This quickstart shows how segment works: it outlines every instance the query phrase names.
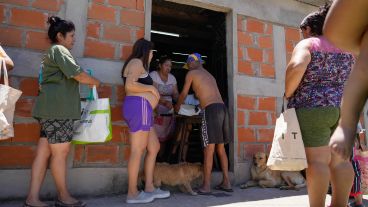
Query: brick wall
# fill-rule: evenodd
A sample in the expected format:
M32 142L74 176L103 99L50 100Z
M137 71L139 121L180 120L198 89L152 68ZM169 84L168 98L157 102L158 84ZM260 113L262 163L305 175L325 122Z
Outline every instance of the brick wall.
M269 152L273 137L274 128L276 120L276 98L274 97L251 96L243 95L238 95L237 100L237 113L238 121L237 119L238 141L238 159L243 160L251 159L252 155L256 152L261 151L265 152Z
M237 19L238 23L238 32L237 30L238 38L238 73L250 76L269 78L275 78L274 57L273 48L272 24L265 22L256 19L238 15Z
M126 59L130 53L134 42L138 39L144 37L144 0L89 0L88 16L87 35L84 54L89 57L112 59Z
M132 45L137 39L144 36L144 0L89 0L88 7L87 24L84 56L101 59L124 60L131 51ZM56 15L61 12L65 4L64 0L1 0L0 5L0 41L2 46L20 48L24 50L43 53L50 45L47 36L47 16ZM37 121L31 117L31 112L37 93L38 87L37 78L10 76L10 84L24 92L16 106L15 117L15 137L4 141L0 141L0 168L12 169L23 168L30 168L35 154L40 128ZM125 95L123 85L103 84L98 90L100 97L109 97L111 104L113 131L113 138L111 142L105 144L91 145L79 145L75 147L73 162L74 167L91 167L95 166L112 167L125 166L129 157L128 130L126 125L122 118L121 105ZM104 68L95 68L100 71Z
M289 27L285 27L285 39L286 53L287 63L289 62L294 48L301 39L302 41L302 36L299 28Z

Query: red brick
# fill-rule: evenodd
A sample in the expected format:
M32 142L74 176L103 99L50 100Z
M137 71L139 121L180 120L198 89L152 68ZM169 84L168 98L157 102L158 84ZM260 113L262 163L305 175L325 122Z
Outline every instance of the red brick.
M286 52L290 52L288 53L293 52L294 48L294 43L291 41L286 41L285 44L286 48Z
M137 10L144 11L145 5L144 6L145 1L143 0L137 0Z
M32 7L46 10L53 11L59 11L60 7L61 4L63 3L62 0L36 0L32 5Z
M247 60L249 60L258 62L262 62L263 60L263 50L254 48L247 48Z
M140 30L136 30L136 39L144 38L145 34L145 33L144 29L138 29Z
M32 146L0 146L0 168L30 168L32 165L35 154L36 147Z
M117 102L121 103L122 102L123 102L125 95L125 89L124 85L119 85L117 86L116 87L116 91L117 95L116 93L117 98Z
M5 19L5 7L2 5L0 5L0 22L3 23Z
M249 112L249 125L266 125L268 124L267 117L267 113L265 112Z
M115 8L102 5L94 3L92 3L89 8L88 13L88 18L93 19L105 21L113 23L115 23L115 15L116 11Z
M27 117L31 117L31 114L33 106L34 101L35 100L26 98L22 98L18 100L16 104L15 113L16 116Z
M111 86L107 85L100 85L97 89L98 94L99 98L111 98L112 96L112 90Z
M11 8L11 13L10 24L18 26L22 26L34 28L39 29L46 29L47 13L40 12L31 10L27 10L15 8Z
M145 19L144 12L137 11L133 11L129 10L129 11L126 10L122 10L121 13L121 23L123 24L140 27L144 27Z
M108 3L114 6L118 6L131 9L135 9L137 8L137 4L136 0L109 0Z
M268 34L272 34L273 32L273 25L271 24L266 24L266 29L265 33Z
M124 146L123 149L123 159L124 161L128 161L130 157L130 149L131 151L130 146Z
M40 138L40 126L39 124L35 122L36 123L20 123L14 124L14 129L15 135L13 139L11 140L14 142L35 142L37 143Z
M89 145L87 146L86 155L86 162L91 163L99 163L114 164L118 163L119 160L118 155L119 150L119 146L115 146L93 145Z
M265 25L264 23L258 20L252 19L253 18L248 18L247 21L247 25L246 23L247 28L247 32L253 32L260 33L264 33L264 29Z
M122 48L122 53L121 51L122 56L121 59L123 60L127 60L127 58L131 55L133 47L132 45L124 45Z
M253 45L253 40L252 35L249 34L249 33L238 31L238 44L240 44L248 46Z
M261 64L260 69L260 74L262 77L275 78L275 69L273 65L269 64Z
M297 42L301 40L301 34L299 30L300 29L295 28L287 27L285 29L285 35L286 41L293 41Z
M252 67L252 64L251 63L247 61L243 61L239 59L238 64L238 71L239 73L243 73L247 75L254 76L256 74Z
M277 120L276 113L270 113L271 117L271 124L274 125L276 124L276 118Z
M102 26L98 23L88 23L87 28L87 35L88 37L99 38L100 36L100 28Z
M238 127L238 141L241 142L255 142L256 140L255 132L254 129L250 128L244 128Z
M245 123L245 113L243 111L239 111L238 109L237 116L238 120L237 123L238 127L240 125L244 125Z
M125 27L120 27L112 25L107 25L109 26L105 26L104 31L104 37L105 39L117 41L122 42L132 42L131 30L129 28Z
M259 104L258 109L261 110L266 110L274 112L276 109L276 98L274 97L259 97L258 100L259 101L258 104Z
M1 3L5 3L15 5L25 6L29 6L30 2L29 4L29 0L1 0Z
M127 126L117 125L113 125L112 127L113 131L113 135L112 142L116 142L121 143L128 145L129 143L129 130Z
M83 145L73 145L75 146L74 153L74 162L81 163L84 161L85 147L87 146Z
M244 96L238 95L237 100L237 107L240 109L246 109L251 110L256 108L255 103L256 105L256 99L254 97Z
M244 54L243 49L240 44L239 46L238 44L238 57L239 61L244 59Z
M268 58L264 61L267 63L273 64L274 62L274 53L272 49L268 49L270 50L265 50L265 54L267 57Z
M259 36L258 39L258 44L260 48L273 48L273 40L272 36Z
M119 105L111 106L111 117L113 122L116 121L123 121L122 112L122 108L120 104Z
M21 94L24 96L37 96L38 92L38 86L39 88L38 81L38 80L34 78L24 78L20 83L20 89L23 93Z
M253 159L253 155L258 152L265 152L265 145L263 144L244 144L244 157L242 158L249 160Z
M42 32L28 31L26 37L26 48L41 50L47 50L50 46L51 45L47 35L45 32Z
M261 142L272 142L273 140L274 130L273 128L271 129L258 129L258 140L256 141Z
M266 147L266 154L269 155L270 153L271 148L272 146L272 142L271 144L267 144Z
M6 46L21 47L22 39L22 31L18 29L12 28L0 28L0 41L2 44L2 45Z
M113 44L107 43L102 42L89 39L87 39L85 45L85 50L84 54L87 56L99 58L103 58L112 59L114 58L115 50L115 48Z

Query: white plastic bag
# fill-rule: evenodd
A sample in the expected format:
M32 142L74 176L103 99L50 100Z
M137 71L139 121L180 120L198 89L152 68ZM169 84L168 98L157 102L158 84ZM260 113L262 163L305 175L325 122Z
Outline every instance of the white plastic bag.
M109 99L107 98L98 98L96 87L93 87L93 94L94 100L86 101L82 101L81 104L82 112L81 119L74 123L74 127L73 144L80 144L101 143L109 141L112 139L112 134L111 115Z

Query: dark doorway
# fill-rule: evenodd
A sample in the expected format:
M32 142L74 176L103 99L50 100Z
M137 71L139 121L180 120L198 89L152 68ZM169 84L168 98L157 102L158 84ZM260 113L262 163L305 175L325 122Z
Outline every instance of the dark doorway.
M157 60L164 55L171 57L173 66L172 73L177 78L179 93L183 86L187 70L182 68L186 59L188 54L196 52L201 54L204 61L205 61L204 68L208 70L215 78L224 102L228 107L228 93L227 70L226 41L226 14L198 7L191 6L170 2L163 0L152 0L152 12L151 39L155 45L154 61L152 61L151 70L157 69ZM196 145L189 147L187 160L191 162L202 161L202 150L199 142L199 149ZM198 140L200 125L194 126L189 139Z

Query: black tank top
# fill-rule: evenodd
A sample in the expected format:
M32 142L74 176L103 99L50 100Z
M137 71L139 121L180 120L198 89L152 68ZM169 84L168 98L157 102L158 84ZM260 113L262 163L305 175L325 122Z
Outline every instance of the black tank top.
M139 78L138 78L137 82L141 83L142 84L149 85L153 85L153 80L149 74L147 73L143 75ZM126 77L123 77L124 83L126 82Z

